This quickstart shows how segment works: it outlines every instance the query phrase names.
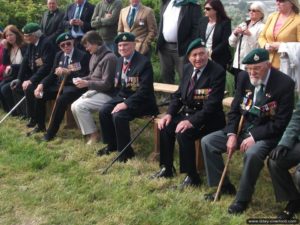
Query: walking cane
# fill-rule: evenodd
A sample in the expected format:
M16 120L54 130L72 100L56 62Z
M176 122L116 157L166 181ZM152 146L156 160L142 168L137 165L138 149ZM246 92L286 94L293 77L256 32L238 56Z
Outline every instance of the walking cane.
M54 112L56 108L57 101L64 87L65 82L67 78L67 75L65 75L62 82L61 83L56 97L54 105L52 109L52 110L49 121L48 126L48 130L51 124L52 124L53 116Z
M228 168L232 155L232 153L230 153L227 158L225 166L223 171L222 174L217 190L217 191L215 195L214 201L215 203L218 199L221 191L221 188L223 184ZM244 115L242 115L240 119L237 133L237 137L239 136L243 123L244 119Z
M155 116L152 116L151 118L144 126L136 135L120 152L118 156L105 168L101 174L106 174L108 170L120 157L127 149L139 136L145 129L155 118Z
M10 111L1 119L0 124L15 110L26 98L26 96L24 96Z

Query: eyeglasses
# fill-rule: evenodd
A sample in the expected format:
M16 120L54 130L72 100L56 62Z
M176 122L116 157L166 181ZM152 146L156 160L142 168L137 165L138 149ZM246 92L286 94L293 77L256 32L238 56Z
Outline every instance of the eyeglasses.
M287 2L289 0L276 0L276 2L283 3Z
M205 7L206 12L207 11L209 11L213 8L207 7Z
M261 12L259 10L253 9L248 9L248 12L254 12L252 13Z
M63 48L71 46L71 42L69 41L70 42L65 42L60 44L59 46L62 48Z

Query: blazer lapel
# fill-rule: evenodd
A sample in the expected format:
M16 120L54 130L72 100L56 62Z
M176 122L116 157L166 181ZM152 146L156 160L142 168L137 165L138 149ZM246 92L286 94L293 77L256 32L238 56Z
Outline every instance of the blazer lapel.
M135 20L136 22L137 20L137 23L134 22L133 25L130 30L133 30L136 26L137 25L135 24L139 25L139 20L140 22L141 15L143 15L145 9L143 5L140 4L139 9L136 15Z
M291 23L293 22L295 18L295 14L293 12L292 16L291 14L280 29L275 38L276 40L278 36L281 32L283 32L286 27ZM276 22L278 18L278 16L275 22L276 24Z
M182 6L180 12L178 20L178 25L181 24L182 18L183 20L184 15L186 15L186 10L187 12L188 8L187 6Z
M184 93L183 94L184 98L186 99L188 97L188 93L189 83L193 73L193 67L194 66L190 65L187 70L187 74L189 74L184 77L187 77L183 80L185 81L183 85L183 88L182 89Z

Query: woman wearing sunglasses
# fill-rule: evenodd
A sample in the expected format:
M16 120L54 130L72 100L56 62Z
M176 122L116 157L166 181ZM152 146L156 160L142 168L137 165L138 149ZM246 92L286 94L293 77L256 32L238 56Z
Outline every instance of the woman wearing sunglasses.
M257 40L264 26L264 23L268 15L266 6L263 2L259 1L255 1L250 5L249 10L249 20L246 21L240 24L234 29L229 38L229 46L236 48L234 56L233 66L233 74L235 78L235 86L236 88L237 77L238 73L245 69L245 65L242 62L243 58L252 50L259 47Z
M199 28L199 35L205 42L210 54L210 58L214 61L219 64L226 70L227 65L231 60L231 55L229 47L228 39L231 33L231 20L227 15L224 8L223 3L219 0L207 0L204 5L205 12L205 16L200 19Z
M268 18L265 26L259 37L259 45L269 51L270 57L269 57L273 67L280 69L280 55L278 52L281 43L294 42L300 42L300 24L299 5L298 0L276 0L277 12L272 13Z

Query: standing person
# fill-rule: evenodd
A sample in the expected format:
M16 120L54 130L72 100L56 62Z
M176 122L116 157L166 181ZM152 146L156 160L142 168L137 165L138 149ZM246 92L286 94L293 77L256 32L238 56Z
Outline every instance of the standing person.
M28 44L27 49L20 67L18 74L17 79L13 80L10 84L12 91L4 97L10 101L8 102L13 102L12 90L13 91L18 94L24 95L25 92L27 110L30 120L27 125L27 127L35 127L36 123L37 123L36 119L35 108L36 100L33 93L35 89L38 84L50 71L53 65L54 55L54 49L52 44L46 38L42 33L39 25L35 23L29 23L24 26L22 30L24 34L24 41Z
M89 57L86 52L80 50L75 47L73 37L68 32L60 34L55 41L61 50L56 54L53 66L51 72L39 83L34 91L34 95L36 98L36 105L35 109L37 125L29 134L31 134L45 130L45 121L46 113L45 106L47 101L52 100L56 100L55 107L50 123L43 138L44 141L49 141L54 138L64 117L64 115L69 105L78 98L84 91L84 89L79 89L73 84L72 79L76 77L82 77L88 73L88 65ZM65 82L60 96L56 99L60 86L65 78Z
M68 6L63 19L63 24L64 28L68 30L71 34L73 37L75 41L75 45L84 50L83 46L80 45L81 39L85 33L92 29L91 24L91 20L94 10L94 5L90 4L87 0L74 0L74 3Z
M268 164L269 169L271 176L275 194L276 200L280 202L283 201L289 201L284 209L284 210L279 213L277 219L284 219L288 220L293 218L295 213L300 212L300 193L297 189L289 171L293 167L300 163L300 101L298 101L297 105L290 122L277 146L270 152ZM299 183L299 177L298 180Z
M294 81L285 74L271 67L269 60L269 56L268 51L261 49L253 49L243 60L243 64L247 64L247 72L243 71L239 74L237 87L233 102L228 117L228 122L224 130L217 131L202 138L201 142L208 182L208 186L215 186L219 183L224 167L222 153L227 152L230 158L235 150L239 148L240 152L244 154L244 165L240 180L239 188L234 201L229 207L227 211L231 214L243 213L248 206L252 198L255 188L255 184L264 165L264 161L272 149L276 146L288 123L292 114L294 102ZM220 194L235 195L235 189L226 175ZM206 194L207 200L213 200L216 194Z
M245 66L242 62L243 58L252 50L259 47L258 38L263 28L268 15L267 9L264 3L260 1L255 1L250 4L249 11L249 20L240 24L234 29L229 38L229 46L236 48L234 56L233 65L232 64L234 78L235 82L235 89L236 87L238 74L243 70L245 70Z
M300 42L300 18L299 11L300 7L298 1L299 0L277 0L276 3L277 9L278 11L271 14L268 18L264 27L263 31L262 31L258 40L260 47L265 49L269 51L270 57L270 61L273 67L279 69L280 67L280 55L278 52L281 43L294 42Z
M158 127L160 130L160 162L161 170L151 178L169 177L173 177L173 157L176 137L179 144L180 160L180 172L188 174L179 187L184 188L191 185L196 186L200 185L201 181L196 169L195 140L200 138L209 133L221 129L225 126L225 116L222 108L222 100L224 95L225 83L225 71L222 67L208 59L208 52L202 39L198 38L193 41L189 46L186 54L190 62L184 66L184 75L178 89L173 96L166 115L159 120Z
M121 0L102 0L96 5L91 21L91 27L95 29L98 32L104 43L112 52L116 52L116 47L114 41L115 36L116 38L119 17L122 6L122 4Z
M58 8L58 5L57 0L47 0L47 6L48 10L43 14L40 24L41 28L41 30L46 37L51 41L53 45L55 45L55 41L58 36L59 35L64 32L63 22L64 12Z
M214 61L222 66L226 71L228 63L231 61L231 54L229 46L228 39L231 33L231 20L227 15L224 8L223 3L219 0L208 0L204 3L205 17L200 18L199 27L199 37L205 40L206 45L209 51L210 58Z
M15 102L8 98L3 97L5 96L9 96L11 92L10 83L13 80L17 77L20 66L26 51L26 44L25 46L23 35L15 25L9 25L5 27L3 34L4 39L3 42L4 47L3 58L3 65L5 65L4 78L2 82L1 80L0 87L0 99L2 103L4 111L9 112L13 107ZM18 109L14 111L13 110L12 115L16 116L17 115L21 115L22 111L21 113Z
M197 38L198 32L199 19L201 18L201 8L196 1L186 0L181 1L177 0L162 0L160 11L160 19L158 36L157 45L157 49L159 57L161 63L160 72L165 83L174 84L175 80L175 68L179 76L180 80L183 75L183 67L185 58L185 54L187 50L188 46L193 40Z
M98 151L98 155L108 154L112 151L117 150L120 152L130 141L130 134L129 121L130 121L137 117L145 115L156 115L158 111L154 94L153 85L153 71L151 63L149 59L136 51L135 50L135 37L132 33L120 33L116 38L115 41L118 46L119 54L122 56L118 59L115 80L115 86L116 88L115 97L104 105L100 110L100 123L102 134L102 139L106 146ZM130 145L118 161L125 162L134 156L134 151Z
M118 25L118 33L126 32L130 32L135 36L135 40L136 44L135 50L142 54L146 56L150 59L151 57L151 44L154 40L157 34L157 25L153 9L150 8L143 5L140 0L130 0L130 6L125 7L121 10Z
M87 135L89 139L87 143L89 145L98 142L100 135L93 118L92 113L100 110L103 105L111 99L114 91L114 79L117 62L117 58L106 46L102 40L100 35L95 31L89 31L83 36L82 43L86 49L92 56L89 65L89 75L75 81L76 88L88 88L88 91L85 93L71 105L71 109L76 122L83 135Z

